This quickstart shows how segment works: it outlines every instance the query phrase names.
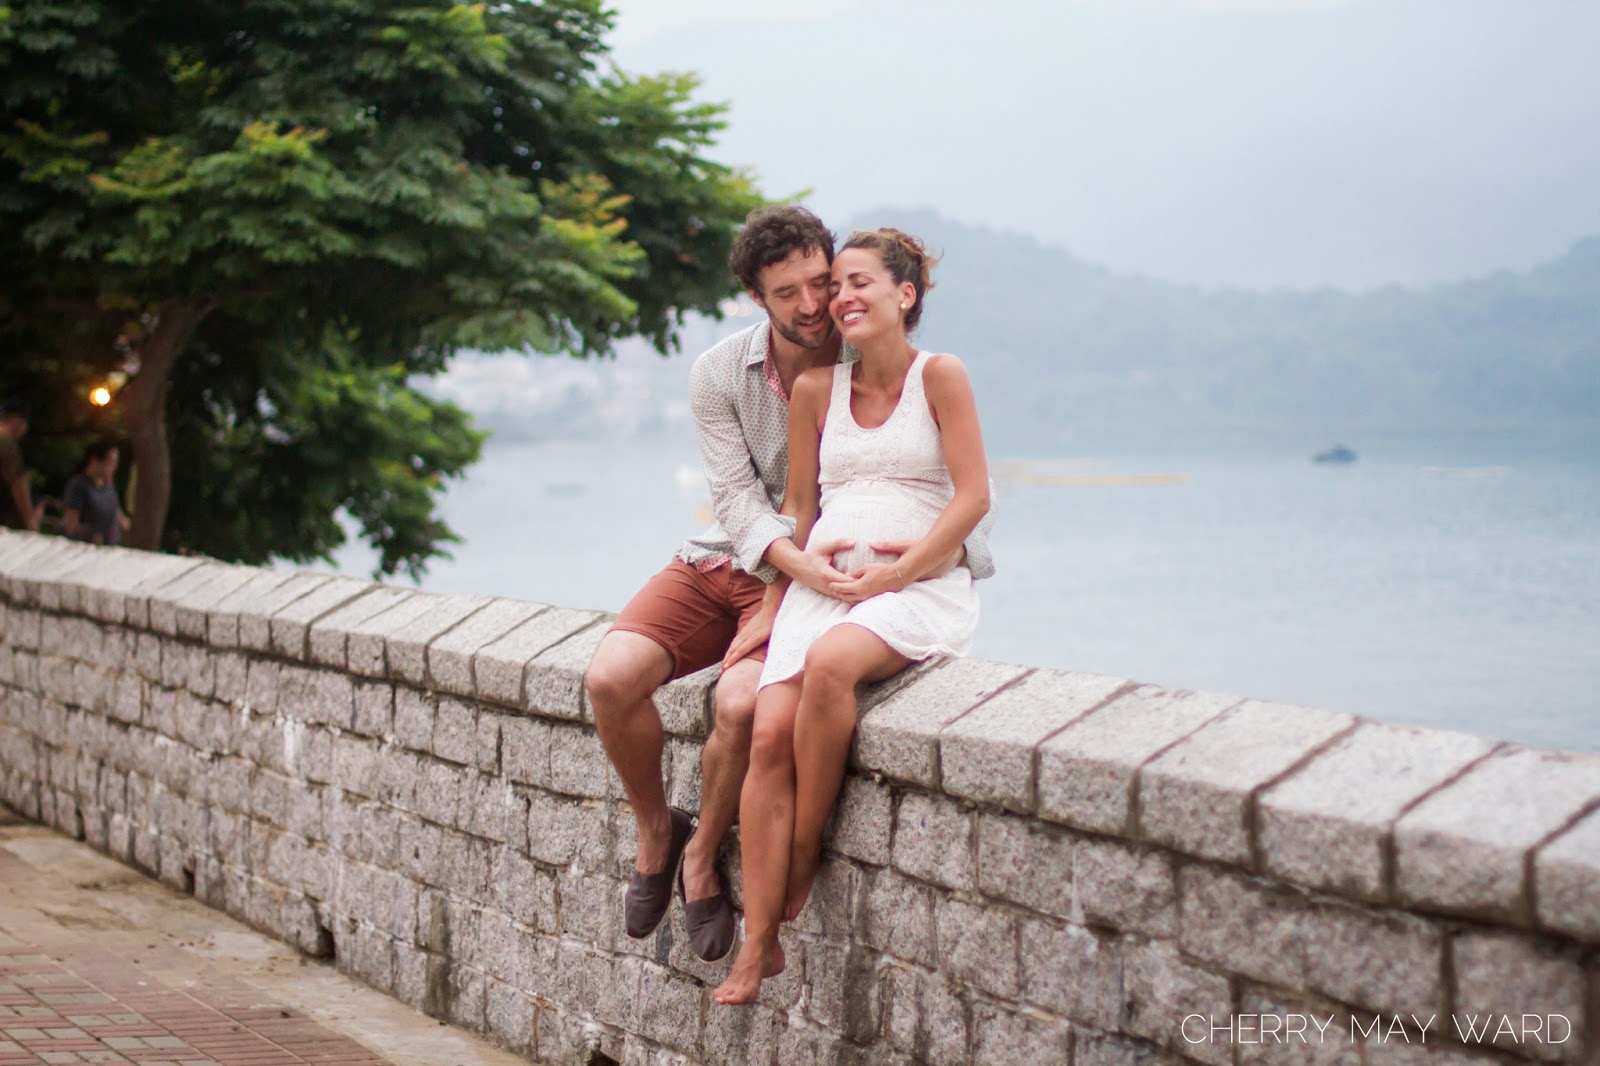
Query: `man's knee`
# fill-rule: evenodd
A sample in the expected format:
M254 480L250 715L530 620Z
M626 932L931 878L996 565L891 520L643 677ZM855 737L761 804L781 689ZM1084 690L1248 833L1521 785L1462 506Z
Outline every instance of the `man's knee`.
M671 670L671 661L665 650L648 637L624 631L612 631L601 641L584 675L585 689L597 719L625 713L647 699L667 678Z
M716 684L713 695L714 730L728 740L748 745L754 717L757 689L760 673L760 664L746 660L723 673Z

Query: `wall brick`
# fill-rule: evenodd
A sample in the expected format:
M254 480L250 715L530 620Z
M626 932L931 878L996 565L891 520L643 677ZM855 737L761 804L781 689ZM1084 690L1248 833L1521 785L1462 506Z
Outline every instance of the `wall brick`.
M1364 722L1359 728L1261 795L1258 806L1260 847L1266 871L1311 887L1329 889L1359 898L1381 901L1387 897L1391 874L1386 862L1393 823L1413 802L1458 774L1493 748L1493 742L1466 734Z
M586 728L574 726L556 726L549 732L549 789L570 795L591 798L601 798L620 790L620 785L613 787L614 773L594 732Z
M1004 909L972 904L946 898L936 904L935 921L939 969L946 977L1004 999L1015 1000L1019 994L1018 931L1016 917Z
M1191 1045L1181 1032L1182 1020L1193 1013L1219 1019L1230 1014L1232 1001L1227 977L1195 966L1185 961L1169 944L1152 943L1127 946L1123 952L1124 1029L1129 1032L1206 1063L1225 1064L1232 1063L1231 1042L1224 1038Z
M1070 825L1111 834L1128 832L1133 823L1135 786L1141 766L1239 701L1233 697L1163 689L1143 684L1077 721L1039 746L1038 804L1041 816Z
M1600 942L1600 808L1596 808L1541 848L1535 857L1534 872L1539 923L1547 928L1581 937L1591 942Z
M419 594L403 609L410 617L404 620L394 618L398 624L388 631L384 638L389 677L418 687L429 684L428 663L428 648L433 641L452 630L489 604L493 598L487 596L435 595ZM397 608L389 613L398 616L402 609ZM461 694L470 695L470 690Z
M1179 896L1179 942L1185 953L1213 967L1297 992L1305 987L1306 920L1302 897L1276 889L1267 882L1196 862L1182 866L1178 872Z
M1526 857L1539 844L1600 799L1600 757L1568 755L1511 747L1495 753L1419 803L1397 822L1394 830L1399 898L1406 903L1522 922L1531 921Z
M969 1061L967 1051L970 1027L968 1003L954 987L935 974L910 970L894 972L887 1003L885 1025L886 1034L892 1046L934 1066L962 1066Z
M469 697L478 696L474 680L473 659L479 651L491 645L536 615L549 609L544 605L492 598L487 605L429 643L426 649L426 684L439 691Z
M881 780L851 776L844 781L839 801L831 821L827 845L834 852L870 865L881 866L889 863L894 817L894 798L891 789Z
M1584 973L1573 951L1499 932L1465 931L1450 943L1455 983L1452 1011L1457 1032L1472 1030L1485 1023L1490 1031L1488 1043L1547 1061L1582 1062L1585 1051L1580 1035L1590 1023L1586 1013L1593 1001L1588 992ZM1554 1036L1570 1024L1572 1038L1563 1040L1532 1039L1532 1028L1524 1029L1524 1015L1540 1019L1540 1030ZM1498 1031L1507 1015L1518 1036L1508 1039ZM1563 1020L1550 1023L1552 1014Z
M224 613L219 602L207 626L213 643L224 647L237 646L253 652L267 652L272 650L271 622L273 615L335 579L328 575L297 573L286 575L285 581L265 585L253 591L246 587L235 594L241 598L235 614Z
M583 676L598 645L605 635L606 627L597 620L595 624L579 631L541 652L529 662L524 680L523 698L520 706L534 713L549 717L573 719L587 718L592 721L592 715L587 710L587 697L584 689Z
M241 619L241 641L253 650L270 651L289 658L304 660L309 658L308 631L312 624L351 601L368 594L372 587L366 582L348 578L330 578L284 604L273 609L268 619L269 642L267 647L257 647L255 640L256 631L250 627L247 640L247 627Z
M1353 726L1349 715L1248 701L1212 720L1143 767L1138 787L1139 827L1144 838L1186 853L1243 865L1252 863L1251 821L1255 793L1321 746Z
M358 656L359 663L350 661L349 646L352 637L372 630L365 627L414 595L411 591L375 585L308 623L306 633L309 660L318 665L340 670L348 669L364 676L383 676L381 660L375 673L366 660L370 656ZM377 646L381 656L381 640Z
M938 755L940 731L979 704L1028 672L1026 667L956 658L927 671L913 686L902 689L862 714L855 741L855 763L862 769L882 772L893 778L931 788L937 786L939 771Z
M1304 924L1307 986L1339 1001L1386 1014L1415 1014L1424 1018L1446 1009L1442 984L1444 932L1438 924L1407 915L1379 914L1348 906L1327 906L1308 910Z
M953 801L923 794L910 794L903 798L897 813L893 857L894 868L922 880L953 889L971 890L976 884L973 850L974 815Z
M1105 1031L1114 1031L1120 1023L1123 998L1122 959L1115 940L1106 939L1075 923L1058 924L1027 918L1019 926L1019 955L1021 971L1021 999L1065 1017L1076 1023Z
M1037 807L1035 775L1035 749L1042 741L1093 710L1129 684L1124 679L1049 671L1034 671L942 729L939 740L941 783L945 792L1030 813Z
M979 886L986 894L1059 918L1135 930L1153 936L1170 936L1175 924L1175 885L1171 860L1163 854L1114 841L1092 838L1025 819L984 814L979 821Z
M541 611L492 642L478 649L471 660L476 694L479 699L521 709L526 707L524 683L529 662L554 645L591 626L603 617L599 612L558 609L553 608Z

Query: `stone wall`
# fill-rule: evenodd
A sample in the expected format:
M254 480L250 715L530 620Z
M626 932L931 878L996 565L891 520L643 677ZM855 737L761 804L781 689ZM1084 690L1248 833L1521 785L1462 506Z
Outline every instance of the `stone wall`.
M549 1063L1371 1063L1600 1062L1600 757L1533 750L1465 735L1385 725L1334 713L977 660L925 665L869 693L838 819L812 903L785 937L790 967L750 1010L716 1007L709 993L726 969L690 955L678 912L651 940L628 941L619 921L631 854L631 817L592 728L580 678L607 616L494 598L431 595L340 577L254 569L0 532L0 799L426 1010ZM696 807L699 744L709 724L706 674L662 690L670 797Z

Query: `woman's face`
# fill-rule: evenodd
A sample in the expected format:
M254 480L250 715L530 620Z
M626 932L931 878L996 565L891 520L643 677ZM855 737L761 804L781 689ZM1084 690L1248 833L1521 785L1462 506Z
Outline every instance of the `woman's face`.
M909 282L897 284L878 253L872 249L852 248L840 252L833 261L829 310L844 340L857 346L888 331L904 333L903 323L905 311L914 299L916 288Z

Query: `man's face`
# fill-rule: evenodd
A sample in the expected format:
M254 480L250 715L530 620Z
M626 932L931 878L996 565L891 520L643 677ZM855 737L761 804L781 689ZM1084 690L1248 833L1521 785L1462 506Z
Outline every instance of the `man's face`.
M752 292L751 296L767 312L772 328L787 341L809 350L821 349L831 341L835 327L828 313L828 292L831 276L828 258L822 250L808 252L796 251L783 261L762 268L759 274L760 292Z
M28 432L29 420L23 415L6 415L0 422L0 426L9 437L14 440L19 440Z

